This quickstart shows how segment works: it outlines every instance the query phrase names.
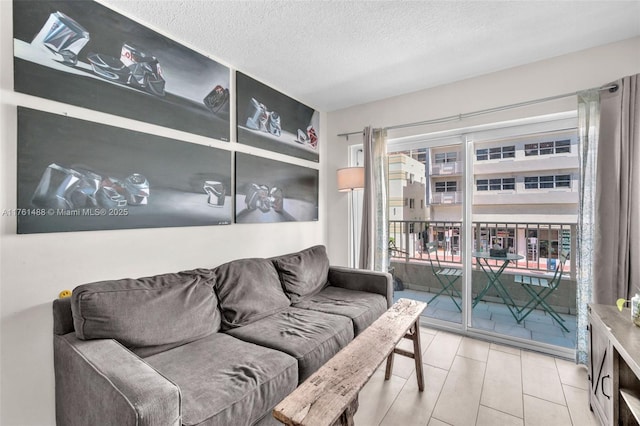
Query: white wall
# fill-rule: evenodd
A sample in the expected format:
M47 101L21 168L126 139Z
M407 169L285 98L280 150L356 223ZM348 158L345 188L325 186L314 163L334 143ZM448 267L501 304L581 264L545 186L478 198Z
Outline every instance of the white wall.
M305 166L320 169L320 221L314 222L271 224L236 224L225 226L193 227L17 235L15 217L0 216L0 310L1 316L0 361L0 424L5 426L24 425L51 425L55 424L51 303L62 289L71 289L80 284L97 280L135 277L200 267L212 267L240 257L269 256L295 251L316 244L326 244L326 220L324 194L326 190L323 161L327 154L325 137L327 133L326 114L321 114L320 164L292 158L234 143L226 143L90 111L13 92L12 27L11 1L0 0L0 210L16 208L16 169L17 159L16 104L58 113L203 144L250 153Z
M454 83L328 113L328 154L325 165L327 172L327 204L335 207L327 212L330 225L328 232L328 251L332 254L334 263L345 262L348 235L345 219L347 215L347 202L331 188L335 188L335 170L347 165L348 146L363 141L360 135L350 136L348 141L336 134L358 131L369 125L378 128L439 118L569 93L600 86L624 76L640 73L640 36L632 39L486 75ZM576 107L575 96L565 99L444 124L389 131L389 138L405 136L539 115L572 110Z

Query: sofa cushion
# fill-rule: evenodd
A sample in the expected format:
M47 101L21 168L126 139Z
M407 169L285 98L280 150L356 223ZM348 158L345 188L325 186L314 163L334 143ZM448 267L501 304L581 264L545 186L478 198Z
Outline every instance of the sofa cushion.
M276 257L271 259L276 267L283 286L289 297L293 303L300 301L303 297L318 293L322 288L326 287L329 267L329 261L324 246L318 245L298 252Z
M378 294L345 289L337 287L328 286L319 293L305 298L293 305L294 307L313 310L333 314L342 315L351 318L354 328L354 332L356 336L370 325L382 314L387 310L387 303L386 298Z
M287 353L298 360L298 381L302 382L353 339L354 335L352 323L350 319L344 316L328 314L316 311L289 307L279 312L248 325L227 331L231 335L240 339Z
M219 266L213 270L215 277L215 288L222 313L223 328L227 329L246 325L279 311L289 306L290 302L282 288L275 267L269 259L253 258L233 261Z
M220 315L212 283L212 274L210 270L202 269L135 279L125 279L80 285L73 290L71 304L74 328L78 338L84 340L90 339L111 338L115 339L141 356L147 356L206 336L217 331L220 327Z
M297 364L295 359L283 353L242 341L222 333L216 333L205 338L147 358L144 360L174 383L180 388L182 397L182 424L187 426L194 425L250 425L271 411L275 405L296 388L297 382Z

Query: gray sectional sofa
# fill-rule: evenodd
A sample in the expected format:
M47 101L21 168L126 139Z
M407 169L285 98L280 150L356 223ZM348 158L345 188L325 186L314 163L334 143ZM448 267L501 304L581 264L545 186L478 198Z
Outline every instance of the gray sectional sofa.
M392 283L390 274L330 266L324 246L315 247L270 259L241 259L210 269L200 269L137 279L125 279L80 285L73 290L72 298L54 300L54 354L57 425L234 425L277 424L270 414L273 407L392 305Z

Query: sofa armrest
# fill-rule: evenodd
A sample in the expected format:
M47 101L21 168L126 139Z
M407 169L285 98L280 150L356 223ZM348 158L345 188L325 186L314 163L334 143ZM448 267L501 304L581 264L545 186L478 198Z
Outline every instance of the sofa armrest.
M155 370L140 358L112 339L89 340L85 341L77 339L73 333L54 336L54 355L56 410L56 425L103 425L107 426L128 425L148 426L153 425L181 425L181 397L179 388Z
M335 266L330 266L329 270L328 279L329 285L342 288L379 294L383 296L387 299L387 306L390 307L393 303L393 284L392 277L389 273Z

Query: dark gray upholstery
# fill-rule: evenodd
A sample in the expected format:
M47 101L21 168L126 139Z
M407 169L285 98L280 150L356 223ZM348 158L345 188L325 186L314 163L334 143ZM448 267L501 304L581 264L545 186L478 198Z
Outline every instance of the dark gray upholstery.
M312 310L349 317L353 321L354 331L356 336L365 329L387 310L387 301L385 297L377 294L359 291L349 290L337 287L329 286L324 289L319 293L305 298L293 305L294 307Z
M391 307L393 303L393 282L390 273L333 266L329 268L328 279L329 285L347 289L367 292L379 294L383 296L387 299L387 308Z
M85 426L90 425L113 426L133 425L142 426L172 425L177 426L181 425L180 400L180 391L178 387L116 341L109 339L104 339L84 341L77 339L73 332L62 336L54 336L55 389L56 399L56 422L58 426Z
M189 426L194 425L220 426L233 425L252 425L297 387L297 363L295 359L286 354L239 340L228 335L218 333L159 354L154 355L144 360L178 385L182 393L182 423Z
M298 378L300 383L304 380L353 339L354 335L352 323L349 318L310 310L289 307L284 310L248 325L226 331L231 335L240 339L287 353L298 360Z
M79 339L114 338L141 356L147 356L206 336L220 329L220 315L212 285L212 274L210 270L203 269L136 279L125 279L113 281L106 281L78 286L73 291L71 302L75 332Z
M71 297L53 300L53 315L54 335L63 335L74 331L71 304Z
M74 290L72 298L53 302L54 359L56 388L56 418L58 426L75 425L133 426L158 425L240 425L263 426L280 424L270 415L272 408L380 315L393 300L390 274L344 268L329 267L325 247L316 247L271 259L242 259L211 269L204 269L137 279L107 281L79 286ZM298 301L298 307L292 307L289 296ZM287 297L285 285L292 291Z
M329 265L329 261L326 252L326 247L319 245L298 252L276 257L271 259L276 267L283 286L292 303L296 303L306 296L315 294L322 290L327 284Z
M243 326L277 312L289 306L290 302L283 290L275 268L272 262L266 259L255 258L238 260L221 265L213 270L215 277L215 289L218 296L222 314L223 328L226 329Z

